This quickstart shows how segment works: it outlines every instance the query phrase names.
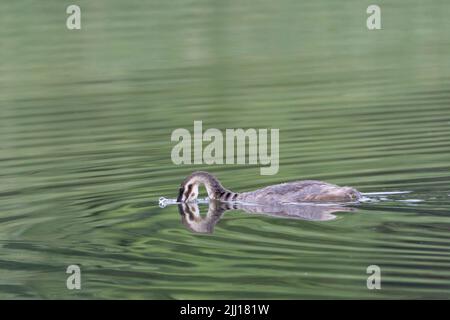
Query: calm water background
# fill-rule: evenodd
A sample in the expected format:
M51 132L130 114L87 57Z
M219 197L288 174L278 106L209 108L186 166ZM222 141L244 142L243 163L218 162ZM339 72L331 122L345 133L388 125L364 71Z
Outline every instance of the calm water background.
M450 1L380 1L383 31L367 31L365 9L372 2L323 0L306 3L298 1L75 1L82 9L82 31L68 31L65 26L67 2L55 1L1 1L0 15L0 298L289 298L450 298ZM227 212L212 235L197 235L184 228L176 207L159 208L157 201L160 196L175 197L180 182L191 170L210 170L234 191L244 191L274 183L307 178L354 186L364 192L412 191L406 194L388 196L384 201L361 204L356 212L340 213L335 221L322 222L281 219L248 214L241 211ZM280 172L273 176L260 176L258 166L175 166L170 159L172 131L177 128L193 129L193 120L202 120L205 128L280 128ZM66 266L79 263L82 270L82 291L66 290ZM366 289L367 265L378 264L382 270L382 290Z

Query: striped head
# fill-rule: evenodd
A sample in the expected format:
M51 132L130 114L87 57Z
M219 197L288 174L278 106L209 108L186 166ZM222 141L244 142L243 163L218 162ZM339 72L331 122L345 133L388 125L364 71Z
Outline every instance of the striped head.
M200 184L195 181L190 181L186 182L187 181L183 182L179 189L179 193L177 198L177 202L183 202L183 203L187 202L191 202L196 200L198 196L199 192L199 185Z
M193 173L184 180L180 186L179 193L177 198L177 202L183 203L187 202L191 202L196 200L199 194L199 187L202 183L205 187L207 192L210 199L221 200L232 200L227 198L235 197L238 195L226 189L220 184L217 178L206 172L198 171Z

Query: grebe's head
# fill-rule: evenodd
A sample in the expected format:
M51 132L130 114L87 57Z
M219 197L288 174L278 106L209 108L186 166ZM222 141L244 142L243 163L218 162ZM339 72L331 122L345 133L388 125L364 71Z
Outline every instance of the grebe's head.
M223 188L218 180L212 175L206 172L198 171L193 173L184 180L181 185L179 189L179 193L177 198L177 202L189 202L194 201L198 198L200 184L204 184L206 188L209 198L214 199L216 192L223 190Z
M190 182L184 183L180 186L179 191L178 197L177 198L177 202L190 202L196 200L198 196L198 184L192 181Z

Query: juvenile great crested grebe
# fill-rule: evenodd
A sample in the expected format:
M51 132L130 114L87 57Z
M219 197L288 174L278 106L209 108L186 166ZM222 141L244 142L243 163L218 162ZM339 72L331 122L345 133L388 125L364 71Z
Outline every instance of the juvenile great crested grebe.
M308 180L285 183L270 186L250 192L236 193L224 188L217 178L207 172L198 171L193 173L185 179L181 185L177 199L178 202L188 202L196 200L199 193L198 189L201 184L204 184L209 198L222 201L236 201L248 203L263 204L283 203L304 202L350 202L359 200L362 196L356 189L349 187L342 187L324 182L312 180Z

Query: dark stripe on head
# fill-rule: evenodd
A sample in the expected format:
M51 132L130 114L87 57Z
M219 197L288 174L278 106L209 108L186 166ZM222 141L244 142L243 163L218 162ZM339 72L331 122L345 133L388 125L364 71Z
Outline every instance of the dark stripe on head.
M232 198L232 201L235 201L238 195L239 194L235 193Z
M191 183L188 187L186 192L184 194L186 200L191 193L192 191L192 185Z
M179 193L177 198L177 202L181 202L182 201L182 197L184 190L184 188L180 188L179 191Z

